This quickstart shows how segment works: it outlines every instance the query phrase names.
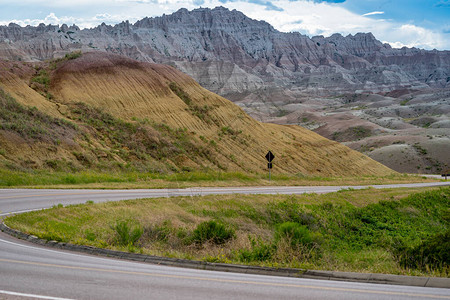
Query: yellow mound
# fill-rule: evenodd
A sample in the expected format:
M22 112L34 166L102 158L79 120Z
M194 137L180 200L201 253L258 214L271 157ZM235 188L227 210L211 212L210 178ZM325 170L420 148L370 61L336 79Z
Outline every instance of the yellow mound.
M24 104L32 105L53 115L64 112L64 106L76 102L82 102L101 109L124 120L147 119L159 123L164 123L174 128L185 128L194 136L210 142L211 148L222 169L233 171L267 172L267 163L264 157L269 149L275 154L274 167L273 171L280 173L298 173L328 176L383 175L389 174L393 171L358 152L338 143L324 138L308 130L298 126L285 126L261 123L249 117L241 108L229 101L203 88L190 77L169 66L138 62L116 55L101 53L85 53L79 58L65 62L52 72L49 91L53 96L51 102L27 86L30 79L25 76L13 76L7 80L1 80L2 87ZM179 158L195 168L199 165L193 163L188 154ZM217 166L205 164L212 168Z

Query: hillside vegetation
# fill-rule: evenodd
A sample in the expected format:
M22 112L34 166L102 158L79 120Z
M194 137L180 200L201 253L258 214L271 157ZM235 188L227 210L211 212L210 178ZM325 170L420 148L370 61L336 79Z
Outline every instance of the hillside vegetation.
M161 199L146 199L94 204L90 203L64 207L59 205L48 210L25 213L5 219L8 225L45 239L156 255L218 262L347 271L440 276L449 276L450 252L449 226L450 188L443 188L382 190L369 189L356 191L348 190L321 195L314 194L300 195L231 195L192 197L173 197Z
M229 101L202 88L190 77L168 66L139 62L116 55L100 53L73 53L63 58L36 65L6 62L0 62L0 96L2 103L11 103L2 107L2 127L0 131L0 159L3 165L10 169L46 169L68 171L93 170L134 170L161 173L185 171L208 171L256 173L266 172L267 165L264 156L269 149L275 154L274 173L284 173L326 176L392 175L391 170L359 153L298 126L284 126L260 123L251 118L240 108Z

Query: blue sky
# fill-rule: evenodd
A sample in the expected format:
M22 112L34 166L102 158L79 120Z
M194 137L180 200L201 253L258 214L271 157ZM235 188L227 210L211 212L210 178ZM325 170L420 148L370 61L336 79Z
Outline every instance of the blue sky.
M372 32L378 39L395 47L408 46L429 49L450 50L450 0L70 0L0 0L0 25L6 25L13 22L22 26L44 24L76 24L82 28L94 27L101 23L114 24L124 20L134 22L147 16L151 17L171 13L183 7L191 10L195 8L223 6L241 11L251 18L267 21L277 29L284 32L297 31L308 36L321 35L328 36L336 32L345 35L361 32Z

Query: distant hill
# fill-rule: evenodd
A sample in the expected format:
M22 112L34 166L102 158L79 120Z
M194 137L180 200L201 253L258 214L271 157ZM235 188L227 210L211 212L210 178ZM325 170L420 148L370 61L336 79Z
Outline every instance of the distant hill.
M265 154L269 149L275 154L274 171L281 173L297 173L329 176L334 175L390 174L391 170L361 154L333 141L328 140L302 127L259 123L251 118L240 108L231 102L203 88L190 77L169 66L140 62L118 55L96 52L92 53L73 53L61 59L35 64L4 61L0 62L0 99L1 103L0 158L4 166L59 169L65 170L130 168L162 172L200 170L266 172Z
M45 25L21 27L15 24L0 27L0 58L11 61L40 61L57 58L76 50L113 53L141 61L171 65L194 78L203 87L236 103L257 120L272 123L301 125L326 137L343 143L400 172L421 173L439 173L450 164L450 51L425 50L405 47L398 50L380 42L371 32L345 36L340 35L308 37L299 33L282 33L266 22L252 19L238 11L219 7L213 9L203 8L191 10L181 9L173 14L139 20L134 25L126 21L113 26L102 24L94 28L81 30L75 25Z
M191 10L181 9L172 14L153 18L145 18L131 25L127 20L114 26L103 24L94 28L81 30L75 25L71 26L45 25L21 27L15 24L0 27L0 58L14 60L42 60L60 57L74 50L95 50L119 54L142 61L174 64L181 70L193 77L205 88L231 98L269 88L323 88L325 93L353 90L357 89L374 92L388 91L402 87L445 87L449 85L450 67L450 51L429 51L413 48L394 49L380 42L370 33L361 33L345 36L335 34L327 38L320 36L311 38L298 33L285 33L277 31L268 23L249 18L239 11L218 7L214 9L202 8Z

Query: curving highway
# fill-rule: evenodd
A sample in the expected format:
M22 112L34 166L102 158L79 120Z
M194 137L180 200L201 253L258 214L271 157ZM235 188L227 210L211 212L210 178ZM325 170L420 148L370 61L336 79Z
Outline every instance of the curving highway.
M0 233L0 299L450 299L450 289L372 284L253 275L187 269L155 265L77 254L70 252L50 249L25 242ZM83 203L89 200L96 202L128 199L185 195L227 194L232 193L274 194L325 193L349 187L260 187L256 188L204 188L176 190L54 190L0 189L0 211L3 216L15 212L46 208L60 203L65 205L70 204ZM435 183L398 185L373 186L379 188L408 187L450 185L450 183ZM351 187L356 189L365 187Z

